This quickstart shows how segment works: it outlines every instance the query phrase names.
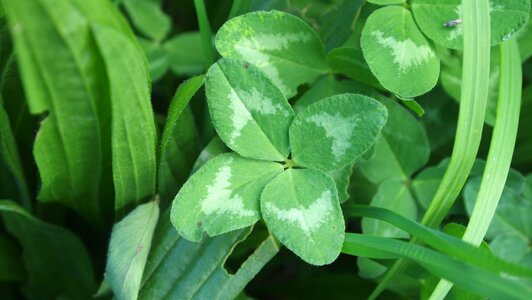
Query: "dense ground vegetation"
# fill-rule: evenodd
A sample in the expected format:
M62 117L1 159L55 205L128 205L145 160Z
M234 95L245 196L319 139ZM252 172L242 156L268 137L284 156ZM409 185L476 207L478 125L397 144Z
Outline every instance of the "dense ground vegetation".
M89 0L0 0L0 299L377 299L532 299L532 30L530 0Z

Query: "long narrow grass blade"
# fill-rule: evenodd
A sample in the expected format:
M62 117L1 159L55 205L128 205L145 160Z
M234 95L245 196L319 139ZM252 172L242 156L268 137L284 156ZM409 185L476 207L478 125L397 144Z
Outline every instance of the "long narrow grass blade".
M350 216L357 217L366 217L378 219L389 223L407 232L418 240L427 244L437 250L445 254L461 260L466 261L470 264L489 271L498 273L501 272L517 276L532 278L532 269L508 262L496 257L490 253L484 250L464 242L457 238L440 232L422 225L400 215L392 211L382 208L358 205L353 205L343 210Z
M462 0L463 13L464 43L463 70L460 109L454 146L450 162L445 174L427 211L422 219L422 223L430 227L437 227L444 218L463 187L474 163L480 143L484 121L487 102L489 83L490 39L490 27L489 0ZM375 299L397 275L404 270L406 262L400 259L391 268L369 298Z
M493 217L503 191L510 167L516 139L519 121L522 81L522 74L519 50L517 40L513 39L501 44L500 77L500 82L496 122L484 173L471 218L464 235L463 240L477 246L481 243L487 231ZM452 287L452 283L443 279L437 286L430 299L435 300L443 299Z
M393 259L401 257L412 260L433 274L447 279L453 281L456 285L484 296L494 299L527 299L532 290L509 279L500 274L489 272L474 266L421 246L406 242L383 237L371 236L360 234L347 233L342 251L347 254L364 257L382 259Z

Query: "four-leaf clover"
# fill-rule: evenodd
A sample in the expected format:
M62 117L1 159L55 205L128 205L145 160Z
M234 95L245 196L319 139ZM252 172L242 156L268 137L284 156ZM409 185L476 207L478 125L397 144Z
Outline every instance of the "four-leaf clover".
M223 58L211 67L207 73L205 87L210 114L215 128L222 141L235 152L220 155L210 160L186 182L174 200L171 213L171 221L182 236L193 241L199 241L204 231L211 236L220 234L252 225L262 217L271 232L278 240L308 263L319 265L331 263L339 254L343 243L345 226L335 182L327 172L343 168L352 164L372 146L387 118L387 111L384 105L368 97L354 94L342 94L329 97L312 104L296 116L283 93L260 68L245 61Z

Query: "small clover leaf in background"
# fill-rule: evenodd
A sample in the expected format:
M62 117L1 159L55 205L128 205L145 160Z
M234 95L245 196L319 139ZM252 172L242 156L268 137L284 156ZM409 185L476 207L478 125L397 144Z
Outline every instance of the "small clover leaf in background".
M297 165L329 171L348 166L363 154L372 146L387 118L387 111L384 106L371 98L362 95L348 94L342 94L323 99L309 106L296 117L290 128L290 141L292 152L292 158Z
M417 206L413 196L405 183L399 180L390 179L379 185L378 192L372 199L371 206L387 208L409 219L416 220L417 218ZM388 223L378 220L370 218L362 218L362 229L364 234L395 238L407 238L410 236L406 232Z
M288 102L282 93L266 76L263 72L256 67L245 62L229 59L221 59L208 70L206 82L206 92L211 116L216 130L221 139L234 151L245 157L277 161L283 161L288 157L289 147L287 131L293 118L294 113Z
M168 33L171 29L171 18L161 10L160 4L153 1L141 0L122 0L123 5L136 28L145 36L155 40L162 40Z
M403 98L411 98L426 93L436 85L440 70L439 59L429 43L418 28L409 10L403 7L395 6L389 6L377 10L369 16L362 32L361 45L364 56L371 70L383 87Z
M260 218L259 201L260 195L265 185L272 179L283 171L282 165L278 163L247 159L232 153L220 155L210 160L193 175L189 179L180 190L173 203L171 214L171 221L182 236L191 241L199 241L204 231L213 236L253 225Z
M453 26L444 26L445 23L455 20L461 20L462 14L461 0L412 0L412 11L419 27L423 33L440 45L452 49L463 49L463 27L460 23ZM519 31L522 27L526 25L529 17L530 4L530 0L490 0L491 34L491 46L496 45L509 39Z
M339 203L335 183L328 175L319 170L305 169L289 169L278 176L266 186L261 196L261 210L266 223L273 234L285 245L296 254L308 262L315 265L322 265L330 263L336 259L340 252L344 239L344 233L345 227L342 213Z
M253 12L231 19L221 27L216 36L215 45L222 56L243 60L260 67L288 98L294 96L299 85L313 81L319 75L326 73L328 69L323 45L318 35L309 25L299 18L293 15L277 11L268 12Z

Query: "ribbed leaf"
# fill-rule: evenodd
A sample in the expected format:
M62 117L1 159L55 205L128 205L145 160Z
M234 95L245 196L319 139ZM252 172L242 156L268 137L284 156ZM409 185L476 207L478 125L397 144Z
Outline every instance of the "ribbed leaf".
M36 137L34 149L35 159L40 172L42 183L39 200L46 202L61 202L71 207L94 223L102 223L98 198L99 194L109 195L109 191L100 184L103 171L110 162L106 155L106 142L101 131L109 114L104 78L105 76L101 60L97 52L88 27L88 21L112 23L119 27L123 26L116 18L114 7L106 1L76 1L25 0L3 2L15 42L18 60L30 110L34 114L47 114Z
M153 114L150 101L150 81L146 60L138 44L123 33L110 27L95 25L92 29L105 62L111 97L112 122L111 126L113 179L115 187L115 209L120 215L131 204L138 203L143 199L155 194L156 170L156 143L157 139Z
M215 237L202 239L199 243L191 242L179 236L170 222L167 213L161 219L155 231L156 232L144 274L139 299L233 299L242 291L245 286L278 251L279 247L273 237L268 237L242 265L235 274L229 274L223 267L225 261L230 254L233 248L249 234L250 229L238 230Z

